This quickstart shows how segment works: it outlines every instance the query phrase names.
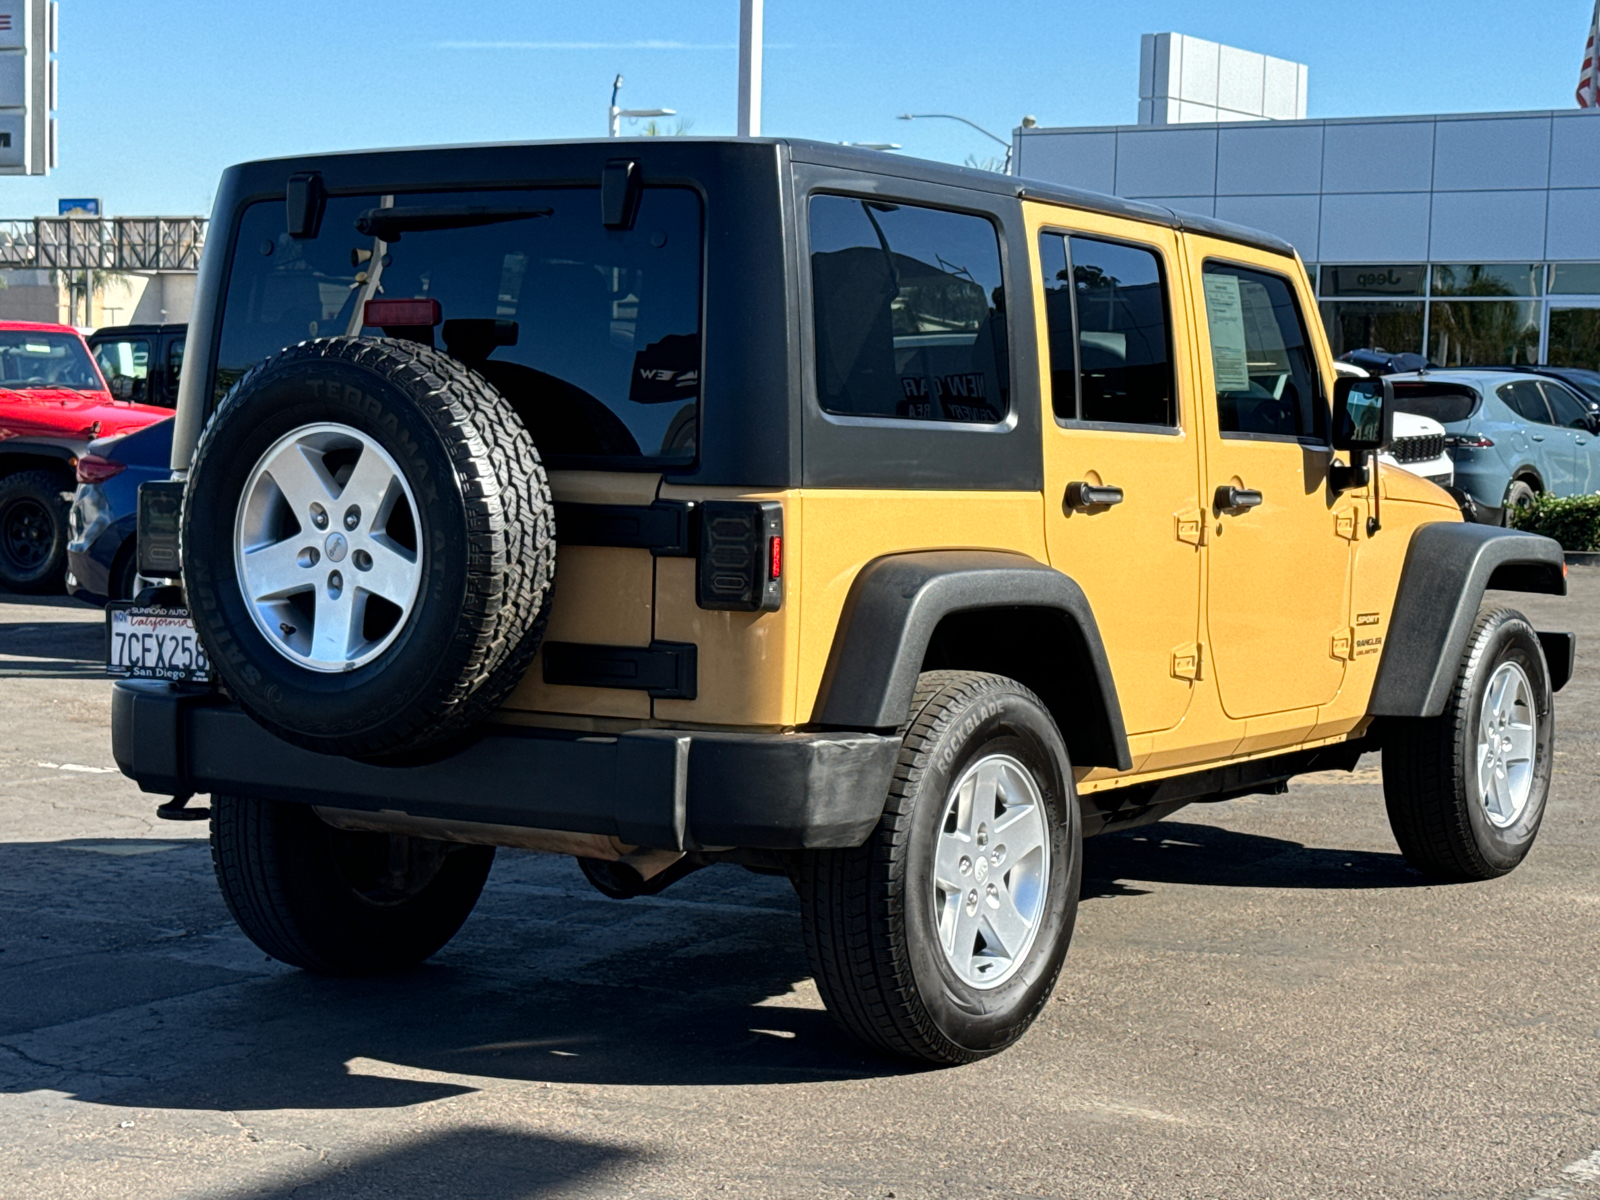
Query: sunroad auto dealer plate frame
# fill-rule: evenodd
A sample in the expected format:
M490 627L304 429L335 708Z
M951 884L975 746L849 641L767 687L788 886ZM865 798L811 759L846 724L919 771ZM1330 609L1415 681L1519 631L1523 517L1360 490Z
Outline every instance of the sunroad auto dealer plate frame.
M106 611L106 657L108 674L126 677L192 683L209 683L212 679L210 663L186 608L141 606L134 602L121 601L108 604Z

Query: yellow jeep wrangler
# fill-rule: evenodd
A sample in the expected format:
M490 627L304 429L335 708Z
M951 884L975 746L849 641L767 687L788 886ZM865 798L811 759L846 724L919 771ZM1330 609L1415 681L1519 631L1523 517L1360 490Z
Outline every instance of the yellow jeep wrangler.
M440 949L471 911L499 845L569 854L608 896L637 897L718 862L790 876L820 991L841 1024L873 1047L937 1063L965 1062L1003 1049L1025 1032L1059 976L1077 911L1082 838L1163 818L1185 804L1269 791L1381 749L1388 815L1407 860L1434 879L1484 879L1514 869L1536 837L1550 785L1553 695L1570 675L1574 639L1482 602L1486 588L1565 593L1563 557L1554 541L1464 523L1444 490L1378 461L1392 404L1384 382L1337 380L1306 275L1292 248L1273 237L1135 202L808 142L662 139L375 152L244 164L225 173L200 274L169 483L146 485L139 514L141 572L164 582L112 616L116 761L173 816L209 816L217 878L240 927L271 956L319 972L372 972L411 965Z

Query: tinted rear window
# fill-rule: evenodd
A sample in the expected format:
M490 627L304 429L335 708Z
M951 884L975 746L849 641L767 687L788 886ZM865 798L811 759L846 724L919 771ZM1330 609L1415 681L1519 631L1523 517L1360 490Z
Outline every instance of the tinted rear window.
M1434 384L1395 384L1396 410L1434 419L1444 425L1467 420L1476 412L1480 402L1479 393L1462 385Z
M695 192L679 188L645 188L632 230L604 228L599 190L577 188L335 197L328 200L317 238L298 240L287 235L282 200L251 205L242 218L225 305L215 385L218 398L254 364L286 346L312 338L343 335L383 336L384 330L362 324L366 299L434 299L443 313L437 344L482 373L517 408L545 457L661 460L688 463L695 457L700 383L701 204ZM355 225L363 213L384 208L446 211L525 215L454 227L381 229L391 240L361 234ZM491 336L494 321L514 323L514 344L506 345L508 327Z

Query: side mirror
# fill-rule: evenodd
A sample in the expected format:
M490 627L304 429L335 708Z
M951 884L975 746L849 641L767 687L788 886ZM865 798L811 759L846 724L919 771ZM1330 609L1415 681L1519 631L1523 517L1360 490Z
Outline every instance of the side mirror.
M1335 449L1359 453L1382 451L1391 443L1393 434L1394 396L1392 383L1386 378L1346 378L1336 380L1334 394L1333 445Z
M1586 415L1586 425L1589 431L1600 436L1600 412L1592 411Z
M121 376L113 376L110 382L110 391L115 398L121 400L128 400L132 397L134 390L134 381L131 377Z

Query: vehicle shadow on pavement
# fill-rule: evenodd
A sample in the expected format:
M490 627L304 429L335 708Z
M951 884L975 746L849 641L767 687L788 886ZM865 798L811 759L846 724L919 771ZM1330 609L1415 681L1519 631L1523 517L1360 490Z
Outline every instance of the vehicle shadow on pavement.
M1187 884L1240 888L1276 888L1342 890L1424 886L1430 881L1407 864L1401 854L1305 846L1293 841L1195 823L1166 821L1128 831L1091 838L1084 843L1083 899L1147 893L1129 884L1146 883Z
M0 1005L0 1091L61 1090L82 1099L127 1106L228 1111L402 1107L479 1089L484 1078L539 1083L654 1085L810 1082L891 1075L918 1069L871 1055L837 1029L816 998L800 937L797 905L787 882L724 867L697 873L662 897L617 903L589 890L570 861L503 853L477 910L454 941L422 968L363 980L317 977L272 963L236 931L215 888L205 842L85 841L0 844L0 995L16 998Z
M286 1167L234 1189L207 1193L216 1200L257 1200L293 1196L295 1200L362 1200L367 1197L382 1197L386 1200L435 1200L439 1197L469 1195L476 1200L529 1200L541 1196L609 1195L625 1184L628 1176L651 1157L631 1149L567 1136L521 1133L496 1128L468 1127L414 1137L381 1151L346 1155L332 1152L301 1171Z
M45 607L62 610L63 620L33 621L0 621L0 677L59 678L105 676L105 618L101 612L82 603L62 597L23 596L0 590L0 618L17 614L13 606Z

